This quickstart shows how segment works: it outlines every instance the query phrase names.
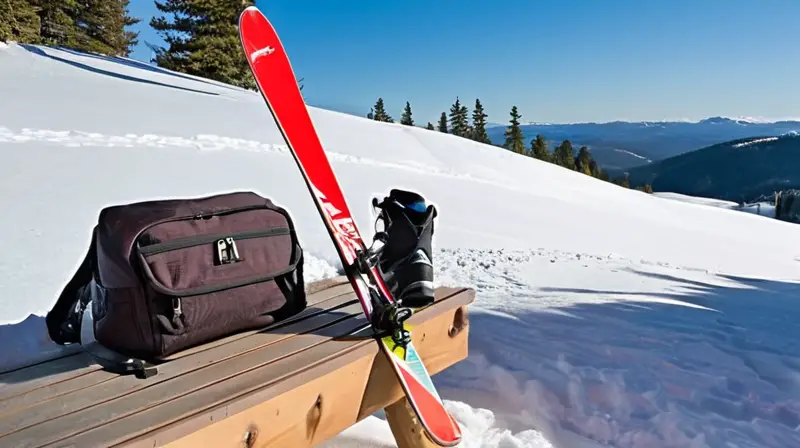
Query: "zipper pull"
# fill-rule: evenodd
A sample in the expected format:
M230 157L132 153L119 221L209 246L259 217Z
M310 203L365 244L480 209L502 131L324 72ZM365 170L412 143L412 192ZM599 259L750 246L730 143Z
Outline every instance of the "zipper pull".
M228 237L224 240L226 241L229 253L230 262L238 262L242 260L239 255L237 246L233 238L234 237Z
M218 264L228 264L228 245L224 238L216 241L216 250L217 260Z
M184 329L182 308L181 297L173 297L172 300L173 314L172 319L172 323L176 330L182 333Z
M182 316L182 307L181 298L179 297L173 297L172 301L173 309L173 313L174 317L178 317Z
M235 241L232 237L228 237L217 240L215 244L216 250L216 261L218 265L228 264L241 261Z

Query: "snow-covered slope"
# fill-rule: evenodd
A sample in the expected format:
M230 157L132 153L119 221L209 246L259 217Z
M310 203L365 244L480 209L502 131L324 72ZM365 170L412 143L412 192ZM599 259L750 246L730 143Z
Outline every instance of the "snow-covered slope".
M595 446L593 441L619 446L800 446L800 358L796 353L800 339L794 317L800 272L800 227L756 215L666 199L623 188L523 156L437 132L384 123L313 108L311 113L363 233L370 237L373 225L368 200L395 187L416 189L440 207L435 236L437 283L474 286L479 294L471 311L470 358L433 378L466 432L465 446ZM259 94L122 60L113 61L52 49L11 45L0 50L0 147L4 162L0 167L3 246L0 268L1 371L58 354L62 350L48 341L42 318L82 258L98 211L106 205L156 198L203 195L240 189L254 190L289 208L309 255L309 280L337 274L338 259L290 156ZM386 423L373 416L325 445L331 446L391 446Z
M775 218L776 210L774 203L762 202L749 203L742 205L732 201L728 201L711 198L692 196L676 193L670 193L656 192L652 195L662 198L684 202L721 208Z

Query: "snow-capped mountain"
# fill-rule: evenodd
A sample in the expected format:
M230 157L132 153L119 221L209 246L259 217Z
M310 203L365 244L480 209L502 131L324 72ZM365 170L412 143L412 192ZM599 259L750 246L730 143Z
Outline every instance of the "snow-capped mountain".
M761 135L778 135L793 131L800 131L800 121L751 118L710 117L699 121L639 121L635 122L619 121L603 123L527 124L522 126L527 145L538 134L543 134L550 142L551 150L563 140L570 139L576 147L587 145L599 164L607 169L618 172L633 167L663 159L718 143ZM504 125L488 129L488 133L494 144L502 144Z

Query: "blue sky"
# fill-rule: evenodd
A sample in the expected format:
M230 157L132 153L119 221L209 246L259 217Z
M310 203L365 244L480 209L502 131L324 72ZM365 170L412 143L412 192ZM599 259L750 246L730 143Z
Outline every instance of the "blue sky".
M800 15L800 0L506 0L494 2L467 0L322 1L300 0L257 0L257 4L278 29L298 76L305 78L303 91L310 105L364 115L381 95L391 115L398 120L406 100L410 102L417 123L434 122L458 97L471 107L477 96L485 106L491 122L508 122L511 105L518 105L523 121L566 122L627 120L698 119L710 116L800 117L800 89L796 88L800 67L796 49L800 39L796 18ZM143 41L158 44L163 42L148 24L150 17L158 13L152 0L133 0L130 9L132 15L144 18L138 26L140 43L132 57L147 61L151 56Z

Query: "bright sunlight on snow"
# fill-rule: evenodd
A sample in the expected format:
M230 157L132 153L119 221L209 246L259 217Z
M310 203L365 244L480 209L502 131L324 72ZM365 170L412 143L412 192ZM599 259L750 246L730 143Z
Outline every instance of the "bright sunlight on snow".
M478 296L470 309L470 358L433 377L449 408L465 430L464 447L588 447L606 445L625 447L800 447L800 338L795 301L800 293L800 226L741 211L625 189L557 166L450 135L311 108L311 113L361 230L370 239L373 231L369 200L395 187L417 190L440 208L434 239L437 284L475 287ZM295 165L259 94L124 59L112 60L41 47L11 44L0 53L0 140L3 219L0 231L5 237L0 264L1 371L7 371L66 351L48 340L43 318L83 257L99 210L106 205L169 197L198 196L233 190L253 190L290 209L308 254L308 280L337 275L338 258ZM324 444L328 447L393 446L393 437L379 413Z

